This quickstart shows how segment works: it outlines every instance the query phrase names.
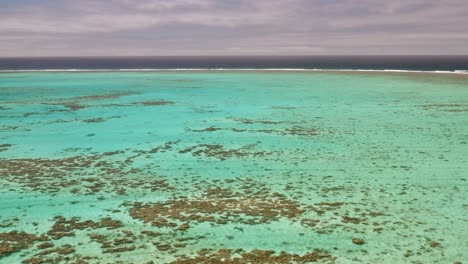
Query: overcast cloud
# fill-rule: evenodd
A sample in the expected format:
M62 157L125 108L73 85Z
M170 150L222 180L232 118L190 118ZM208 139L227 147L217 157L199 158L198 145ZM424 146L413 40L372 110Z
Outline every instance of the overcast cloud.
M468 1L462 0L243 0L84 0L0 0L0 56L147 55L285 55L412 54L468 54Z

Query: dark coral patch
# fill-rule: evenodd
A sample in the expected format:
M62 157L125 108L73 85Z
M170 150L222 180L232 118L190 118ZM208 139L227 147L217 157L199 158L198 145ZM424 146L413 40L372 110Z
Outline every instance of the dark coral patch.
M422 109L427 110L437 110L447 112L468 112L468 106L467 104L463 104L453 103L451 104L431 104L421 105Z
M7 233L0 233L0 258L22 250L32 246L35 242L40 241L44 241L45 238L36 236L36 235L26 233L24 232L12 231Z
M255 249L249 252L246 252L241 249L236 250L226 249L221 249L210 254L205 253L208 250L203 250L198 253L198 256L190 257L181 257L170 263L173 264L231 264L254 263L274 264L291 263L298 263L298 264L315 262L328 263L335 263L335 257L334 257L326 251L317 249L311 252L301 255L288 253L283 251L278 254L271 250L263 250Z
M55 218L55 222L51 229L46 234L55 239L59 239L66 236L73 236L75 235L74 231L76 230L93 229L97 229L101 228L112 229L123 227L123 223L121 221L108 218L104 218L97 222L89 220L84 221L80 222L77 218L73 218L68 220L60 216Z
M8 150L9 148L13 146L14 145L8 144L0 144L0 152Z
M176 199L150 204L135 203L130 210L130 215L134 218L150 223L155 226L160 227L169 227L179 230L185 230L189 228L188 222L210 222L218 224L223 224L230 222L248 224L254 224L265 223L277 220L282 217L292 219L301 215L305 211L295 202L287 199L283 196L279 194L273 193L261 195L245 195L218 188L206 192L203 196L190 199L186 198ZM178 226L179 221L186 224Z
M155 101L148 101L138 102L132 103L136 105L147 106L162 106L171 105L175 104L175 103L171 101L162 100L159 100Z
M264 156L272 154L272 152L261 151L257 151L253 150L256 144L246 145L236 149L227 149L223 146L219 144L201 144L183 149L178 152L182 154L189 153L196 157L201 156L216 158L220 160L224 160L230 158L241 158L251 156L251 157Z

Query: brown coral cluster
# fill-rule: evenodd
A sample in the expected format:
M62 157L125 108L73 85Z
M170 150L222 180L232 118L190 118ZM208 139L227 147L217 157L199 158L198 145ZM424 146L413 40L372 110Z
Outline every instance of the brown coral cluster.
M164 180L155 175L151 175L132 177L129 175L135 175L141 171L130 166L134 159L145 155L150 155L169 150L175 142L167 142L160 146L151 149L147 151L138 151L137 154L123 159L125 151L112 151L91 155L84 155L53 159L31 158L7 159L0 159L0 177L11 182L17 183L24 187L37 191L48 193L56 193L60 191L67 190L75 194L81 193L90 194L94 194L104 191L107 193L111 192L123 195L127 193L127 190L136 188L149 190L153 191L158 190L166 190L170 188Z
M198 256L192 257L182 257L170 263L173 264L236 264L251 263L274 264L295 263L299 264L316 262L320 261L322 263L334 263L335 259L333 256L326 251L317 249L311 252L301 255L288 253L283 251L278 254L271 250L261 250L257 249L247 252L241 249L236 250L226 249L221 249L208 255L203 251L199 252Z
M120 228L124 226L121 221L108 218L103 218L96 222L89 220L81 221L77 218L67 219L61 216L56 216L54 224L48 232L39 236L23 232L13 231L6 233L0 233L0 258L4 257L36 245L39 251L30 258L21 261L26 264L47 263L57 263L63 261L79 260L81 256L75 255L71 256L76 250L74 246L68 244L57 246L52 242L68 236L75 236L75 231L88 229L92 230L101 229L111 230Z
M42 237L39 237L35 235L26 233L24 232L12 231L7 233L0 233L0 258L32 246L36 241L42 241L46 238Z
M218 224L224 224L230 222L249 224L256 224L269 222L277 220L282 217L292 219L301 215L304 210L295 202L287 199L283 196L277 193L261 195L256 194L252 195L246 195L236 194L228 196L221 195L228 190L219 189L209 190L202 197L173 199L162 202L145 204L136 202L130 210L130 215L135 218L159 227L168 227L177 228L179 222L187 223L192 222L210 222ZM182 230L187 229L178 227L178 230Z
M191 153L194 157L203 156L214 158L221 160L225 160L231 158L256 157L260 156L264 156L272 154L271 152L261 151L257 151L253 150L256 144L250 145L246 145L239 148L227 149L223 146L218 144L201 144L193 146L178 151L182 154Z
M46 234L55 239L59 239L66 236L75 236L74 230L95 229L103 228L110 229L114 229L118 228L123 227L123 223L118 220L114 220L110 218L104 218L97 222L89 220L84 221L80 222L78 218L73 218L68 220L63 217L59 216L55 218L55 222L51 229Z

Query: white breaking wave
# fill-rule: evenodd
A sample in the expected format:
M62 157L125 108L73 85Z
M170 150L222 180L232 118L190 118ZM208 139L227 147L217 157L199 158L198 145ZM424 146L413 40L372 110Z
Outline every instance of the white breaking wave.
M415 70L384 69L383 70L371 69L317 69L295 68L165 68L167 69L159 68L151 68L147 69L62 69L18 70L0 70L0 73L29 72L150 72L173 71L290 71L313 72L383 72L406 73L432 73L455 74L468 74L468 70L441 71L437 70L433 71Z

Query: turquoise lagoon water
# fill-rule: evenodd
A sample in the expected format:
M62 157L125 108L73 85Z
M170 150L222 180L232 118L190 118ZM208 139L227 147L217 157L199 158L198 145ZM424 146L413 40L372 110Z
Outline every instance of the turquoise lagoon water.
M415 73L299 72L254 72L163 71L159 72L2 73L0 80L0 263L223 263L293 263L451 263L468 261L467 171L468 165L468 75Z

